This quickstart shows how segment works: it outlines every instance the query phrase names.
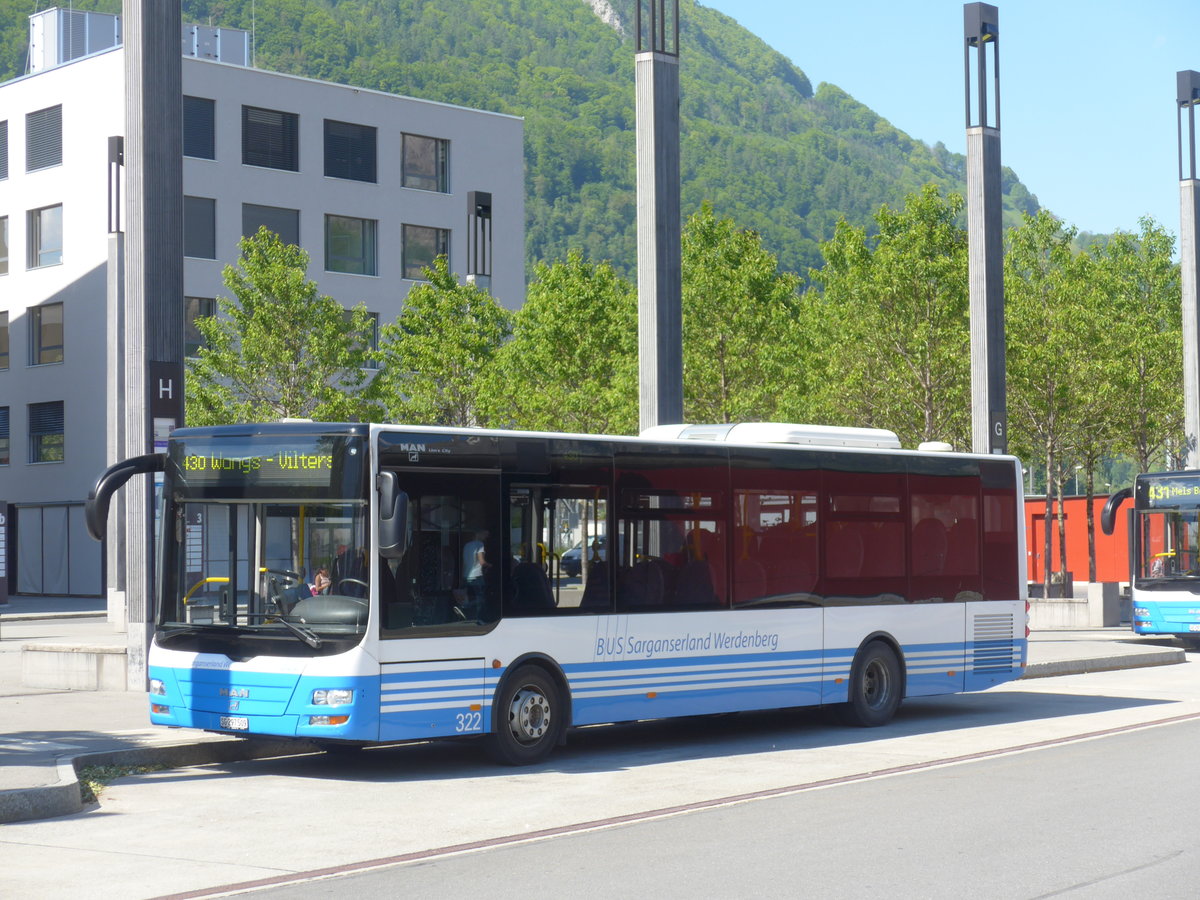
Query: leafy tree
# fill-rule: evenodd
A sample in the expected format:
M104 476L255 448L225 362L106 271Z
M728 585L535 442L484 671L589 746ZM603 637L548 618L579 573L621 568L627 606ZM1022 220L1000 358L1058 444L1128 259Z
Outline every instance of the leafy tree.
M1113 379L1123 399L1111 408L1115 426L1111 451L1127 453L1136 460L1140 472L1150 471L1153 460L1165 453L1167 440L1182 433L1182 334L1179 267L1173 260L1174 239L1152 219L1142 218L1138 235L1118 231L1095 253L1106 309L1101 318L1113 338Z
M284 417L302 417L322 420L371 419L375 411L367 367L370 355L369 342L374 323L363 304L347 312L335 299L319 294L316 284L307 279L308 254L298 247L282 243L278 236L262 227L255 235L241 239L239 263L225 267L222 280L234 299L218 298L219 315L197 319L196 326L205 340L196 359L189 361L186 372L186 408L188 425L268 421Z
M689 421L724 422L772 419L787 388L789 364L793 359L798 334L796 321L798 276L779 272L776 257L764 248L758 233L739 229L731 218L717 218L707 203L687 221L682 237L682 287L685 419Z
M606 263L588 263L578 251L570 252L565 262L538 265L524 305L514 316L512 340L500 348L486 385L487 406L492 423L533 430L628 434L637 433L638 420L637 307L634 288Z
M869 238L865 228L840 222L833 238L821 247L827 264L810 274L823 291L806 294L804 320L813 354L811 407L814 420L837 424L865 425L891 429L909 446L927 440L946 440L963 450L970 447L970 394L966 232L956 223L964 203L959 194L942 195L936 185L927 185L920 192L909 195L901 212L883 206L874 217L879 234Z
M511 315L487 292L472 284L460 284L456 275L450 272L445 256L437 258L432 267L424 270L428 283L417 285L406 295L405 308L396 322L383 326L379 355L384 367L377 381L379 392L390 420L424 425L467 426L486 424L480 405L480 387L500 345L511 332Z
M1070 463L1097 402L1093 394L1101 388L1090 381L1086 361L1092 332L1098 325L1088 306L1092 272L1090 258L1073 250L1075 232L1042 210L1011 233L1005 265L1007 399L1010 443L1018 455L1043 459L1047 474L1043 555L1045 597L1050 595L1052 537L1050 527L1057 497L1060 558L1057 571L1065 572L1065 525L1062 518L1064 483L1072 470Z

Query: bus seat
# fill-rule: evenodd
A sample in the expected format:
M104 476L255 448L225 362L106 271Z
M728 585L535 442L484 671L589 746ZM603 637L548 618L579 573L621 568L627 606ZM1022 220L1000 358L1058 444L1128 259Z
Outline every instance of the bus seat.
M543 569L536 563L525 562L515 565L512 574L512 609L516 614L544 612L555 608L555 603L548 579Z
M830 533L826 554L827 571L829 576L835 578L856 578L861 575L865 557L865 549L861 533L855 525L845 524Z
M619 582L618 603L619 608L661 607L666 593L666 581L663 570L666 566L657 560L642 560L623 573Z
M946 527L936 518L927 518L918 521L913 530L912 541L912 575L917 576L930 576L943 574L945 566L948 544Z
M609 567L608 563L604 561L588 563L586 583L580 605L580 609L590 609L598 611L608 611L611 607Z
M948 529L945 573L955 575L976 575L979 571L979 524L977 519L963 519L959 520Z
M676 580L674 595L674 603L684 606L714 606L717 602L717 598L713 585L712 573L708 563L703 560L692 560L683 566Z
M767 577L765 568L757 559L750 558L742 560L735 560L734 569L734 605L740 605L749 603L767 596Z

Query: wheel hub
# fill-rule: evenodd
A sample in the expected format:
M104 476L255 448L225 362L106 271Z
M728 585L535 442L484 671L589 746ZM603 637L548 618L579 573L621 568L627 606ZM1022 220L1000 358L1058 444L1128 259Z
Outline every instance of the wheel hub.
M521 742L528 743L540 739L548 730L551 720L551 710L546 698L541 692L533 688L523 688L515 694L510 710L510 728L515 737Z

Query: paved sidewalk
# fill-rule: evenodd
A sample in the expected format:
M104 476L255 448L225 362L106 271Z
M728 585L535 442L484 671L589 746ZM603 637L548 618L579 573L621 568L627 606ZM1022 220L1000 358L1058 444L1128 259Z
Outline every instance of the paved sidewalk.
M13 600L0 610L0 823L65 815L83 809L77 771L88 766L183 766L304 753L315 749L304 743L249 739L149 726L146 694L139 692L46 690L21 686L21 646L50 643L125 646L127 636L108 622L100 601ZM1125 627L1067 631L1047 631L1031 634L1027 678L1044 677L1184 662L1184 651L1167 640L1138 638Z

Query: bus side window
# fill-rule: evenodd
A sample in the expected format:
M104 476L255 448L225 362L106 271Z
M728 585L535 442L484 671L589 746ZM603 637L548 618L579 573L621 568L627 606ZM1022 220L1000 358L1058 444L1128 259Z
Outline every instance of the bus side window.
M1015 496L1016 468L1010 463L988 461L980 464L983 492L982 594L985 600L1015 600L1019 595L1019 569L1011 563L1016 556L1017 538L1017 514Z

